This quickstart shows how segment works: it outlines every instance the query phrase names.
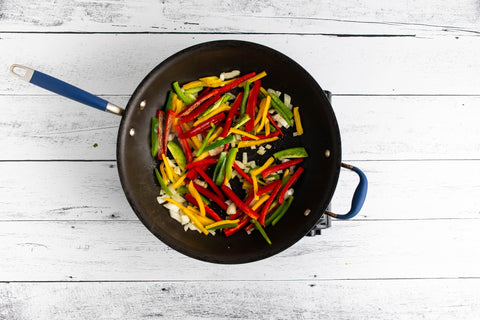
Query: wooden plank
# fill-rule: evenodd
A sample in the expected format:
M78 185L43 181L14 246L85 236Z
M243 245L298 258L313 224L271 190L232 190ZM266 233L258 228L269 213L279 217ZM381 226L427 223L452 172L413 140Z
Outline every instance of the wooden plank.
M309 71L322 87L338 94L479 94L480 82L476 70L480 70L480 63L475 53L480 50L480 38L443 39L413 38L349 38L339 37L281 35L181 34L120 34L113 37L107 34L2 34L2 51L0 63L5 70L13 63L23 64L53 75L100 95L130 95L145 76L159 63L172 54L191 45L211 40L230 39L246 40L267 45L288 55ZM0 77L0 94L45 94L44 90L25 83L12 76Z
M434 34L475 35L480 30L476 14L478 7L474 0L466 0L456 1L454 5L448 0L437 0L428 4L406 1L397 1L393 3L384 3L378 0L348 1L331 1L314 2L305 0L299 1L268 1L252 4L239 2L234 0L201 2L195 1L184 1L180 3L171 0L158 2L144 0L133 3L94 0L89 2L77 1L60 2L53 7L47 2L36 2L7 0L2 2L2 14L0 22L0 28L5 31L82 32L175 32L294 33L352 34L356 35L371 34Z
M115 162L66 162L0 162L0 216L2 221L31 220L127 220L138 221L125 198L119 180ZM479 194L480 173L478 169L479 161L355 161L351 163L362 169L369 179L369 191L365 205L356 219L379 220L430 219L474 219L479 217L480 198L473 195ZM332 202L332 212L343 213L349 210L352 196L358 180L357 175L343 169ZM334 222L333 230L338 223Z
M304 238L289 249L269 259L243 265L213 265L186 257L168 248L147 231L140 222L127 221L105 222L97 221L77 222L73 221L55 222L50 221L0 222L0 257L0 281L147 281L200 280L204 281L259 280L371 279L414 278L449 278L480 277L480 248L478 242L479 219L468 220L444 220L412 221L362 221L336 222L333 228L326 230L321 236Z
M341 132L343 160L347 161L372 160L480 159L480 142L477 138L480 134L480 128L476 122L480 117L480 97L474 96L435 97L430 96L333 96L333 105ZM58 96L7 96L0 96L0 105L2 109L2 118L0 122L0 142L0 160L32 160L71 159L96 160L115 159L116 147L116 140L120 118L107 113L103 113ZM119 105L126 105L128 96L104 97Z
M282 319L287 315L292 319L311 319L315 318L338 319L376 318L387 319L437 318L444 319L474 319L480 312L478 287L480 279L441 279L439 280L419 280L315 281L255 281L215 282L209 281L126 283L0 283L0 319L11 319L24 320L37 318L46 319L141 319L230 319L234 318L251 319Z

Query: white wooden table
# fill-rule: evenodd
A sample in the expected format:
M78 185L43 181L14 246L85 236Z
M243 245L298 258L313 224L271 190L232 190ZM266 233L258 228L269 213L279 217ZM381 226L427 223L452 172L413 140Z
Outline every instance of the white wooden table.
M480 24L477 0L396 1L392 3L378 0L312 1L121 1L50 1L4 0L0 4L0 96L0 319L9 319L321 319L447 319L478 319L480 311ZM239 39L261 43L283 52L304 66L324 88L333 92L333 105L341 130L344 161L362 167L371 182L365 209L352 221L335 221L321 236L304 238L285 252L263 261L240 265L218 265L197 261L175 252L156 239L139 221L123 196L114 159L119 118L80 105L23 82L8 74L8 66L18 62L64 79L122 106L144 76L166 57L193 44L216 39ZM343 171L332 204L334 212L346 212L357 177Z

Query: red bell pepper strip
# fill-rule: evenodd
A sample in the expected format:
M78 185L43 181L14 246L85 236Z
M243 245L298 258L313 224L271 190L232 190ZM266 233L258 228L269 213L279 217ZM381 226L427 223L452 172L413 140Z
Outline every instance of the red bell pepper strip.
M204 205L206 213L212 217L215 221L220 221L222 220L218 214L215 211L205 204ZM198 206L198 204L195 198L189 193L188 193L184 195L184 197L185 199L194 205Z
M247 197L244 202L246 204L249 206L254 199L253 189L252 189ZM238 218L243 214L241 209L237 208L236 213L228 217L229 220L234 220Z
M283 204L285 194L289 188L293 185L302 173L304 171L302 167L299 167L295 172L290 178L284 186L282 190L279 195L279 203L282 204Z
M240 106L242 100L243 94L243 92L240 92L237 96L234 102L231 107L227 116L223 130L220 134L219 137L225 138L227 136L231 126L233 119L233 118Z
M207 94L208 94L211 88L209 87L208 87L200 93L199 94L197 98L197 99L201 99Z
M224 228L224 232L227 237L230 236L241 229L246 225L247 225L251 218L247 215L246 214L241 217L239 222L237 226L231 228L225 229Z
M264 179L269 175L276 172L277 171L285 169L289 167L297 164L302 162L303 160L302 158L298 158L298 159L291 160L277 165L272 166L264 170L261 174Z
M202 170L198 168L195 168L195 169L199 174L208 184L213 190L216 194L222 201L223 203L226 200L223 194L218 187L210 177Z
M278 179L274 181L269 183L266 185L258 189L257 194L257 195L261 195L270 191L271 190L273 190L276 186L281 184L281 180L279 179Z
M215 126L216 125L222 121L225 117L225 113L223 112L222 112L205 121L185 132L182 132L178 134L179 137L184 139L192 137L205 131L210 129L211 128L211 124L212 122Z
M175 112L172 110L168 110L166 116L164 128L163 137L163 151L166 155L167 150L167 146L168 140L172 126L174 118L175 118Z
M259 215L252 209L241 200L236 195L228 186L222 184L221 188L222 190L230 200L235 203L235 205L251 218L254 219L258 219Z
M267 214L267 212L273 201L281 188L281 183L278 183L273 190L269 198L264 205L260 213L259 223L263 226L265 227L265 218Z
M223 210L227 210L228 205L224 202L221 199L221 198L214 193L207 189L201 186L194 182L194 185L198 192L202 194L209 199L213 201L219 205L219 207L223 209ZM198 171L194 170L195 171L198 173Z
M221 97L220 95L216 95L206 101L202 104L195 110L186 116L181 118L180 118L179 122L182 124L195 119L202 113L206 110L214 103L220 99Z
M158 145L157 158L158 160L162 160L162 154L164 154L164 145L163 141L164 135L163 133L164 129L164 118L165 114L163 110L159 110L157 111L158 125L158 134L157 132L158 138Z
M255 72L252 72L237 79L231 82L224 86L217 89L211 91L200 98L197 98L197 100L182 111L176 116L179 117L183 117L189 114L198 107L198 106L211 97L216 95L220 95L228 91L229 91L239 85L239 84L252 77L255 76Z
M191 180L193 180L197 178L199 174L198 173L196 170L191 170L187 172L187 178ZM206 170L207 169L209 165L208 164L206 165L201 166L202 170Z
M188 170L196 167L201 166L208 164L210 165L215 163L219 160L210 156L206 158L198 161L192 162L188 164L185 166L185 170Z
M185 170L187 170L187 166L193 161L193 155L190 147L186 139L184 139L178 138L179 141L186 158L187 162L187 165L185 166ZM183 131L178 123L175 127L175 131L178 133Z
M249 132L254 130L255 112L255 108L258 97L259 91L260 91L261 81L255 81L253 87L253 88L249 95L247 103L246 114L247 114L251 117L250 118L245 125L245 131Z
M251 177L246 173L234 162L233 165L234 169L245 179L251 184L253 184L253 181Z
M283 133L278 126L276 122L273 118L269 113L267 113L267 117L271 125L272 124L276 130L275 132L280 132L278 133L282 136L284 135Z

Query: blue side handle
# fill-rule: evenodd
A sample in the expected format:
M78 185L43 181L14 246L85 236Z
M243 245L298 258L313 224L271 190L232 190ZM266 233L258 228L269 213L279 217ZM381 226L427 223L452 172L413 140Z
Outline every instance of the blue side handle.
M358 185L355 190L352 200L350 211L348 213L340 215L327 211L325 213L335 218L344 220L352 218L356 216L360 211L365 201L367 193L368 187L368 181L366 176L359 168L346 164L342 163L342 167L349 169L357 173L360 179Z
M106 100L56 78L41 72L19 65L14 64L10 68L11 73L26 81L45 89L73 100L97 109L104 111L108 111L120 115L123 113L123 109L110 103Z

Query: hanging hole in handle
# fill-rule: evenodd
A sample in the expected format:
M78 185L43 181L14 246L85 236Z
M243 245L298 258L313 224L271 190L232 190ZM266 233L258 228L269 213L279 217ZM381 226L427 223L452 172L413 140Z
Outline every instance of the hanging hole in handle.
M12 74L25 81L30 82L31 79L33 75L34 71L33 69L23 66L16 64L12 64L9 69Z

